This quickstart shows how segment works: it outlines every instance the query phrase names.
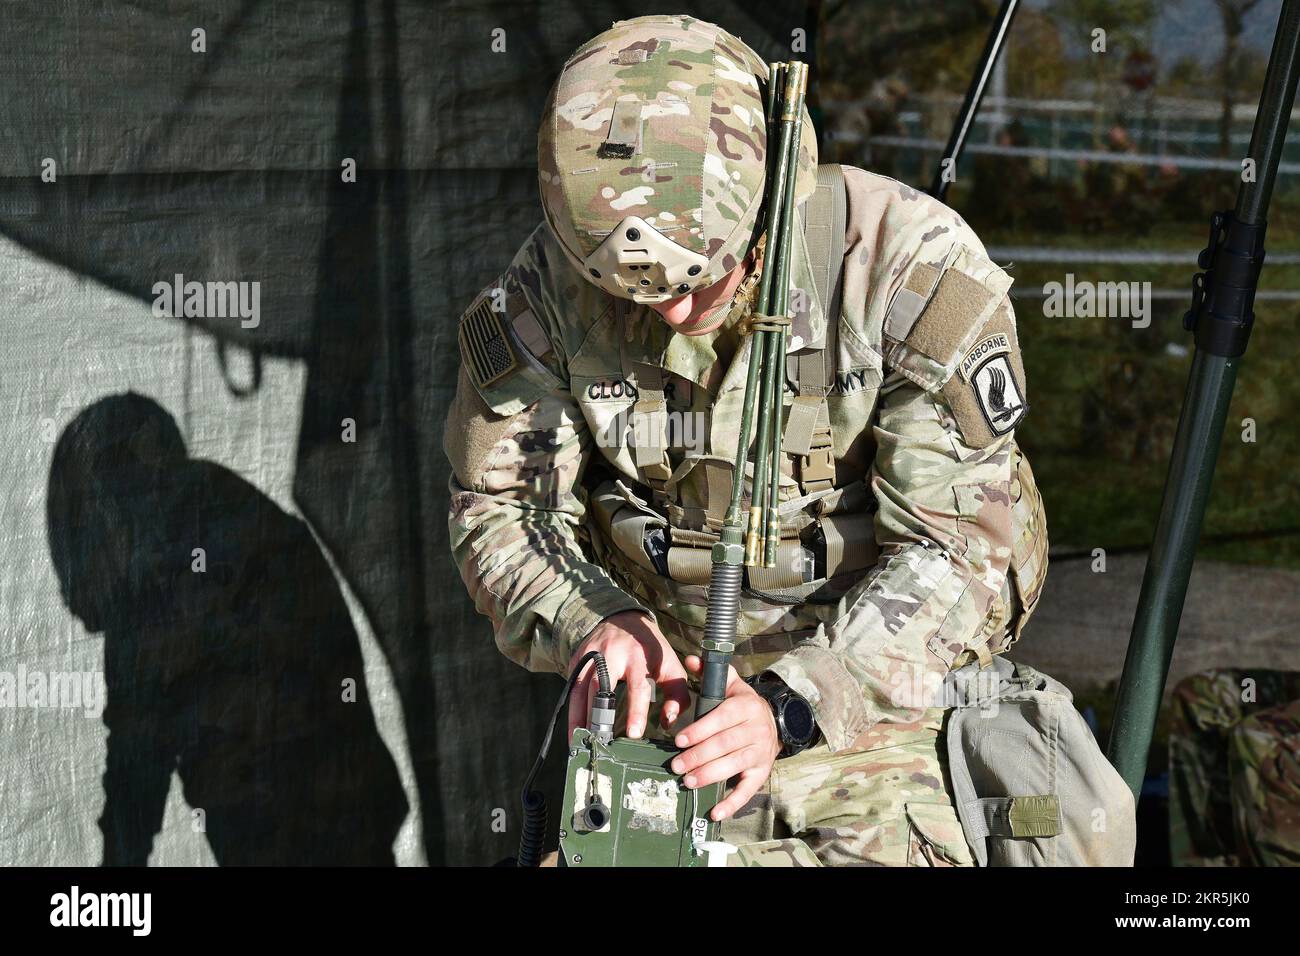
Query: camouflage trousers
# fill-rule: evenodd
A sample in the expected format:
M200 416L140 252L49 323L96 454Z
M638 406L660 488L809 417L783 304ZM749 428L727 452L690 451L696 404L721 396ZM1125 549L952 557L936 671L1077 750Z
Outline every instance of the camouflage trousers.
M721 838L741 849L732 859L737 866L789 865L966 866L975 865L955 810L948 796L947 765L941 730L932 727L891 725L886 732L866 734L852 749L832 754L824 743L795 756L778 760L763 790L721 828Z
M1175 865L1300 865L1300 672L1222 669L1196 674L1180 682L1173 692L1173 718L1169 739L1171 859Z
M841 753L832 753L824 743L796 755L777 760L763 789L719 829L722 840L740 848L728 861L731 866L974 866L974 862L949 795L951 791L942 725L946 710L932 707L914 724L878 724ZM647 737L670 740L673 733L661 729L658 719L661 700L652 703ZM621 694L616 733L625 732L625 702ZM672 731L683 729L694 710L695 695L692 689L691 708ZM741 673L758 670L739 660Z

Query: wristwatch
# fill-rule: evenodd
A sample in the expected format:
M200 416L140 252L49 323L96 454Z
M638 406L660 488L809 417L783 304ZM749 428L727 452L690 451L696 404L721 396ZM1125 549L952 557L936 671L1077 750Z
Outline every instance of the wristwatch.
M780 679L768 676L750 678L746 681L771 707L782 746L781 757L793 756L813 745L819 734L812 707L804 697L791 689Z

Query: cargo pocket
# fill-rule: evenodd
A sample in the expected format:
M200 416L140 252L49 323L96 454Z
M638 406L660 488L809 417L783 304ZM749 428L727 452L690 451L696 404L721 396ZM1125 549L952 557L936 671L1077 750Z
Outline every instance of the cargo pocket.
M976 565L982 565L991 560L994 544L986 530L1010 523L1014 530L1011 501L1014 493L1014 481L1001 481L953 485L956 514L956 546L967 560ZM991 602L978 630L967 639L963 648L951 643L944 653L938 643L930 648L944 663L955 668L977 659L986 664L1004 641L1004 635L1013 612L1012 586L1004 580L1000 594Z
M1014 594L1014 606L1011 621L994 653L1003 653L1020 639L1023 629L1039 602L1048 567L1048 535L1042 499L1028 460L1017 445L1015 449L1014 471L1011 492L1015 538L1009 576Z
M909 840L907 866L939 867L974 866L974 861L964 837L959 817L952 805L927 803L908 803L904 807L909 829Z
M613 551L645 570L658 574L658 570L645 546L648 532L656 529L666 533L666 521L634 497L630 489L622 481L605 481L592 492L589 499L590 510L595 526Z
M794 838L786 838L738 846L736 853L730 855L727 866L732 867L785 868L810 868L823 866L820 861L804 841Z
M979 556L984 548L978 535L979 521L981 509L987 505L988 498L985 483L972 483L953 486L956 514L954 547L960 549L962 554L974 557Z

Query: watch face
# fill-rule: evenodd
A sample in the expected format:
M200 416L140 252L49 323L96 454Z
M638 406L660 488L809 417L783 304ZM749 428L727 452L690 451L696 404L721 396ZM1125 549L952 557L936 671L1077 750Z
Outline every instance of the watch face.
M816 726L813 712L809 704L800 697L793 697L786 700L782 709L782 725L788 743L801 744L809 742L814 735Z

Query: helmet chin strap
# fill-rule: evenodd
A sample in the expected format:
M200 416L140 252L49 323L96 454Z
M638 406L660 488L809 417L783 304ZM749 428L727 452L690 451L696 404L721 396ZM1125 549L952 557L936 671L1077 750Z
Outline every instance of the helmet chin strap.
M639 216L628 216L623 219L597 248L582 262L588 278L611 294L643 304L659 303L707 287L719 277L708 275L709 259L682 247Z

